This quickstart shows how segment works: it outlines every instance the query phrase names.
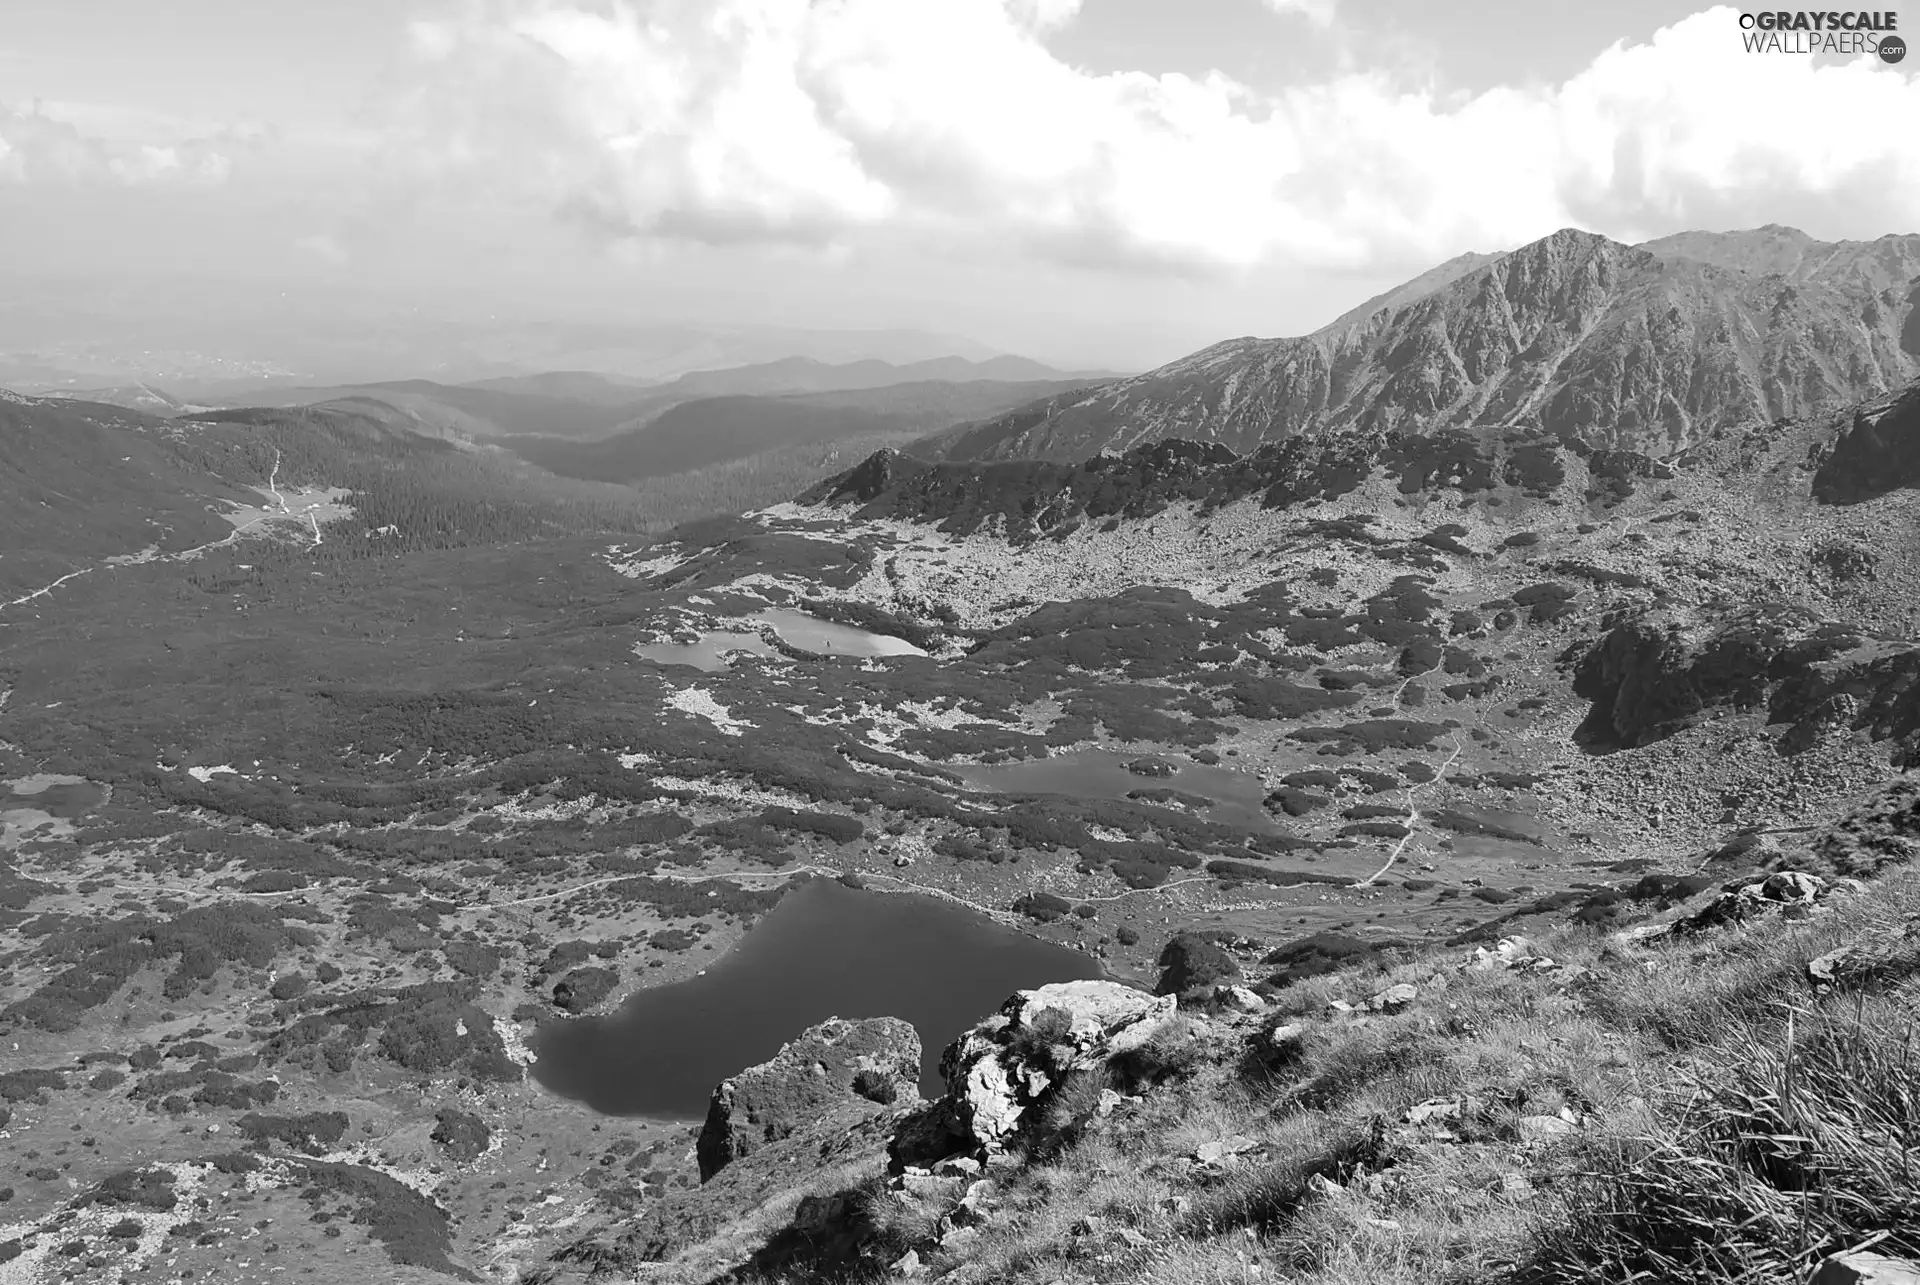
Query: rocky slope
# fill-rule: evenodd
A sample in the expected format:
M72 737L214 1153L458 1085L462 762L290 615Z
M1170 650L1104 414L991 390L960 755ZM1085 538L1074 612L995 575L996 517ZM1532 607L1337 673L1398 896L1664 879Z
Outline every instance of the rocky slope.
M1626 929L1538 927L1487 946L1395 953L1301 979L1278 974L1259 989L1203 981L1159 998L1109 981L1060 984L1019 992L945 1050L943 1096L850 1121L826 1116L797 1128L784 1149L737 1161L728 1188L677 1192L638 1221L606 1221L556 1247L527 1279L553 1285L632 1279L682 1283L924 1278L959 1283L1304 1280L1330 1285L1437 1280L1572 1285L1637 1275L1684 1282L1836 1281L1902 1285L1916 1273L1920 1200L1904 1177L1915 1120L1901 1024L1879 1025L1920 994L1920 884L1909 867L1920 841L1913 785L1879 792L1820 833L1703 855L1720 877L1677 894ZM812 1069L784 1057L747 1073L792 1097L814 1091ZM1833 1200L1804 1200L1809 1171ZM1791 1095L1768 1092L1786 1074Z
M1920 374L1920 235L1888 236L1873 242L1818 243L1788 228L1741 233L1689 233L1636 247L1569 229L1477 265L1456 260L1380 300L1382 307L1298 339L1231 339L1132 379L1044 401L930 441L927 450L951 460L1078 459L1171 437L1219 444L1242 454L1289 437L1345 431L1428 434L1441 429L1531 426L1555 437L1665 458L1722 429L1804 415L1880 393Z

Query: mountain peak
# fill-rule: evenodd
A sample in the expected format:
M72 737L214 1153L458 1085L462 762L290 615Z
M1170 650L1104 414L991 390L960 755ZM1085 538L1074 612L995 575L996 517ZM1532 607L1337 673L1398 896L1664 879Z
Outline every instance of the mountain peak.
M1518 248L1505 257L1534 257L1545 256L1586 258L1598 254L1615 254L1636 248L1603 235L1572 227L1565 227Z

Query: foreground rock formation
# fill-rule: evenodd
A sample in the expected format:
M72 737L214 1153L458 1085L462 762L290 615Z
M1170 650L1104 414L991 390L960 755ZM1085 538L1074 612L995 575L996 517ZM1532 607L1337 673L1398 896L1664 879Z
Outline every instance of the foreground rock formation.
M894 1169L927 1168L956 1155L981 1162L1034 1135L1041 1122L1039 1109L1073 1076L1102 1067L1150 1042L1174 1016L1178 1001L1171 995L1157 997L1113 982L1082 981L1055 984L1014 994L1000 1010L951 1044L941 1059L947 1094L904 1120L888 1149Z
M885 1017L855 1021L834 1018L808 1029L768 1061L748 1069L716 1086L696 1148L701 1180L708 1181L726 1165L805 1126L868 1112L873 1104L916 1100L922 1043L911 1025L896 1018Z

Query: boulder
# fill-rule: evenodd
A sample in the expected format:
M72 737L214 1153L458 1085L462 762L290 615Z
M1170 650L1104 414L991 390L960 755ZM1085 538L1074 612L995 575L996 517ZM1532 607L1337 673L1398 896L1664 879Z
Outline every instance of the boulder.
M1370 997L1365 1006L1368 1010L1376 1012L1396 1012L1408 1006L1418 997L1418 991L1412 984L1401 983L1389 987Z
M1223 1009L1247 1013L1262 1013L1267 1007L1266 1002L1258 993L1243 985L1223 984L1216 986L1212 994L1212 1003Z
M1692 932L1741 921L1769 912L1799 910L1803 913L1815 905L1829 890L1829 882L1820 876L1796 871L1781 871L1734 881L1726 885L1724 891L1705 906L1675 924L1676 932Z
M1920 917L1898 926L1888 927L1866 933L1839 948L1817 957L1806 965L1809 979L1822 989L1840 985L1892 985L1920 972Z
M1032 1133L1052 1090L1076 1073L1095 1069L1148 1043L1175 1015L1178 1001L1108 981L1075 981L1018 992L994 1014L955 1040L944 1052L941 1066L946 1096L907 1115L897 1127L889 1148L892 1171L900 1174L910 1167L928 1169L958 1153L986 1161Z
M1275 1025L1264 1033L1263 1038L1267 1053L1272 1056L1291 1058L1299 1054L1310 1030L1306 1023L1289 1021Z
M1561 966L1549 957L1542 955L1531 940L1523 936L1510 936L1499 940L1492 949L1480 947L1468 958L1467 967L1478 970L1502 970L1535 973L1544 973L1558 970Z
M916 1099L922 1045L911 1024L889 1017L855 1021L833 1018L807 1030L767 1061L722 1082L714 1091L696 1150L703 1183L725 1166L756 1149L832 1115L870 1113L874 1103Z
M1911 1262L1864 1251L1857 1251L1833 1256L1823 1261L1810 1277L1807 1285L1920 1285L1920 1267Z
M1577 1125L1559 1116L1531 1115L1519 1118L1518 1131L1522 1143L1541 1145L1552 1143L1577 1131Z

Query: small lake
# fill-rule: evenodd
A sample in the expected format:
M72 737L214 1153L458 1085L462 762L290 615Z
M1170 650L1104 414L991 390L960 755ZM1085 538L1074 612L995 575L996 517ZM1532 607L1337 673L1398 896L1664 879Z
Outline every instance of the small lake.
M853 657L926 656L926 651L904 640L820 619L788 608L772 608L750 617L748 623L769 628L788 646L816 655ZM731 652L745 651L764 658L781 655L757 632L717 631L704 634L694 643L636 644L634 654L663 665L686 665L708 672L720 672L731 668L725 656Z
M105 801L107 794L106 787L80 777L49 774L41 774L5 782L8 791L0 797L0 809L9 808L34 810L62 819L77 819Z
M1169 790L1211 801L1212 805L1200 814L1207 820L1244 829L1271 831L1279 828L1263 806L1267 791L1258 775L1236 769L1160 758L1175 768L1171 776L1143 775L1130 770L1127 765L1143 756L1093 748L1040 759L989 765L941 764L976 789L1007 793L1051 793L1083 798L1124 799L1133 793Z
M731 632L712 632L704 635L695 643L667 643L638 645L633 649L636 655L663 665L687 665L706 672L727 671L731 667L726 657L728 652L745 651L763 657L778 656L777 652L757 633Z
M800 650L825 655L864 657L908 655L925 656L924 650L902 639L823 620L792 609L774 608L757 614L752 621L770 626L784 642Z
M784 1043L826 1018L900 1017L918 1029L923 1044L922 1092L943 1092L936 1067L946 1044L1022 988L1102 976L1097 960L1080 952L1032 938L950 903L917 895L859 891L817 878L792 889L734 948L700 975L675 984L640 991L609 1017L570 1020L547 1027L535 1041L534 1077L546 1088L608 1114L677 1119L702 1119L718 1082L777 1053Z

